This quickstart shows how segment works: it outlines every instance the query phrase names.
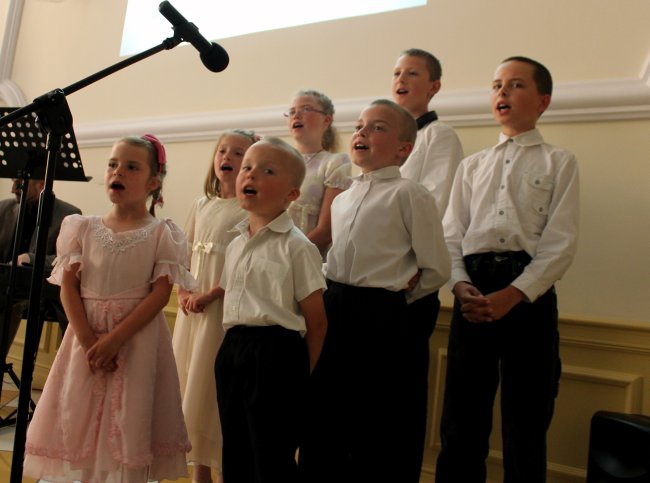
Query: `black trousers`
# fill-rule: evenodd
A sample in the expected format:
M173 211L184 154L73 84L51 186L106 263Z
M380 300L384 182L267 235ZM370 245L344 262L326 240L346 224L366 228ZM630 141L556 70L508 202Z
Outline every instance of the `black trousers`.
M486 481L486 468L485 461L489 451L489 437L492 427L492 411L497 388L501 383L501 405L504 466L504 482L509 483L534 483L546 481L546 433L552 418L561 368L559 356L558 315L555 290L551 289L532 304L523 302L514 307L503 319L490 323L470 323L461 315L459 302L455 301L448 347L448 359L441 429L442 448L437 461L436 483L482 483ZM521 272L530 258L520 252L513 254L486 254L466 259L466 266L474 284L485 294L504 288Z
M415 367L419 345L415 345L419 335L407 321L408 312L404 294L381 289L357 287L330 282L324 296L329 325L323 353L310 382L310 401L308 406L313 417L308 418L305 437L300 450L300 466L302 481L306 483L334 482L341 483L369 481L410 483L419 481L422 454L412 450L421 440L420 428L413 428L413 413L418 405L418 387Z
M215 369L217 392L223 439L223 478L227 483L294 483L298 481L298 472L295 456L299 443L299 433L305 408L306 386L309 375L309 362L305 343L299 333L279 326L263 327L242 327L229 328L216 358Z
M430 350L429 345L431 336L435 328L440 307L438 293L437 291L415 301L407 306L407 318L406 323L412 336L413 364L413 370L407 372L404 377L413 377L412 383L415 391L414 405L405 415L406 420L404 424L412 426L413 438L403 442L405 446L404 451L413 455L413 463L405 469L402 481L419 481L424 454L428 409L428 389Z

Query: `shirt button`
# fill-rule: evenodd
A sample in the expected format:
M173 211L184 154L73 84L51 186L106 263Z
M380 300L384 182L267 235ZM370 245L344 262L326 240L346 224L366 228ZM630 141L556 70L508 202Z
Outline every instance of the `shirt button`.
M504 238L500 238L499 241L501 243L505 243L505 239Z
M499 215L503 215L504 213L503 209L502 211L501 209L499 212Z
M502 189L505 189L505 187L506 186L502 185L501 184L500 189L504 190Z
M510 160L508 159L504 162L507 164L511 163L510 162Z
M540 183L540 181L536 179L534 182L535 185L539 185Z

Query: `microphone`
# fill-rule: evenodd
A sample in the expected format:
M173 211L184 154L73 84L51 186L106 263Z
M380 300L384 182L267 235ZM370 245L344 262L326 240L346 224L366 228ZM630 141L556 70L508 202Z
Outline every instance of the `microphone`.
M172 24L174 31L180 35L183 40L189 42L199 51L201 60L205 66L211 71L216 72L221 72L228 66L229 60L228 53L219 45L209 41L201 35L196 25L188 21L167 1L164 1L159 4L159 12Z

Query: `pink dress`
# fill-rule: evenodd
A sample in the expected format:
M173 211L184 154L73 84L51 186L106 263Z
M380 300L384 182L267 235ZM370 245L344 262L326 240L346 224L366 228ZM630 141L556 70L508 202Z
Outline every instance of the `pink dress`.
M67 330L52 367L28 431L24 469L25 475L53 482L80 480L86 482L144 482L148 480L176 479L187 474L185 454L191 449L182 413L179 385L169 330L163 314L159 313L150 323L132 337L120 350L117 357L118 368L114 373L90 372L84 352L72 329ZM162 276L191 290L197 284L186 269L186 242L182 230L172 222L155 219L149 225L137 230L115 233L103 225L100 217L73 215L64 219L57 244L58 257L50 281L60 285L65 270L80 262L81 295L89 322L97 333L110 332L150 291L151 283Z

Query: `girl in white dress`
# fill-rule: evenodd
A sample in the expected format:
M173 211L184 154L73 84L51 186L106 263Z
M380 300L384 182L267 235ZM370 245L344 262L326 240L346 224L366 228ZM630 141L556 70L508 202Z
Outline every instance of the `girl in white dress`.
M173 344L183 398L183 409L190 438L193 447L187 458L193 463L193 481L200 483L209 483L211 479L211 468L216 468L217 482L221 482L220 467L222 441L216 394L214 371L215 358L224 336L222 324L222 291L217 289L223 267L226 247L236 234L229 230L246 217L246 212L240 207L235 194L235 180L239 172L244 153L257 140L252 132L235 130L226 132L219 138L211 161L204 188L205 195L194 202L185 227L191 258L190 270L199 282L198 288L192 293L183 289L179 290L179 312L176 320L173 337Z
M295 141L297 150L303 155L306 165L306 176L301 188L301 196L289 206L288 212L295 223L319 249L324 257L331 242L331 222L330 207L334 198L351 185L350 172L351 165L348 155L344 153L335 153L337 146L337 139L333 124L334 107L331 100L323 93L313 90L301 90L296 94L288 111L284 114L288 121L288 129Z
M61 286L61 298L71 329L66 331L28 430L24 471L26 475L51 482L108 482L143 483L149 480L176 479L187 474L186 455L190 447L182 412L179 385L168 327L162 310L167 304L174 282L190 290L197 284L186 269L186 242L183 232L171 221L153 217L155 203L161 201L160 191L166 170L165 150L152 134L139 138L124 138L113 146L103 182L113 208L103 217L72 215L64 218L57 243L57 257L50 281ZM149 213L145 204L151 195L154 200Z

